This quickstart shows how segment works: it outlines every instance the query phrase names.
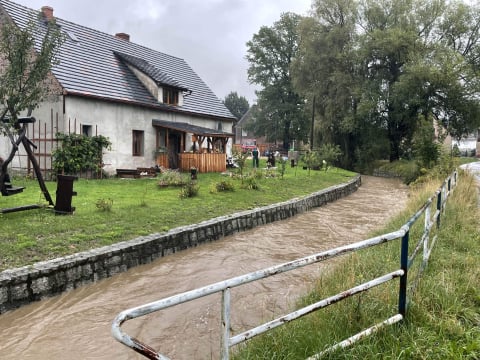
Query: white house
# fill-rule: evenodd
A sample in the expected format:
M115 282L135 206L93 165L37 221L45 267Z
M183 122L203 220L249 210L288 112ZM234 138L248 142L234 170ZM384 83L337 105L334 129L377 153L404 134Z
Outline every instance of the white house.
M51 164L51 151L57 145L54 139L57 132L69 133L74 132L88 136L103 135L111 141L112 149L104 154L103 160L105 172L112 174L119 168L123 169L154 166L159 161L157 156L159 148L169 155L166 163L160 165L172 167L184 167L181 156L196 150L201 153L224 153L234 137L232 129L235 118L211 90L184 60L131 42L128 34L122 33L111 35L55 17L52 7L45 6L40 10L34 10L7 0L0 0L0 22L11 21L23 28L31 18L38 23L40 39L48 21L55 21L66 37L58 57L59 63L53 67L51 85L55 96L33 111L32 115L37 119L37 124L32 124L28 135L39 148L38 152L40 166L47 171ZM9 153L11 146L6 138L0 138L0 155ZM23 167L20 154L19 163L12 162L13 166Z

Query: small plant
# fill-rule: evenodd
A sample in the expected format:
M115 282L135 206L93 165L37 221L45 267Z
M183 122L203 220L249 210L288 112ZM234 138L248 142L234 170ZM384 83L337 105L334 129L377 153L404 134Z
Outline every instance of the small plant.
M219 192L233 191L235 190L234 185L232 182L223 180L215 184L210 192L212 193Z
M190 198L198 195L199 190L199 186L193 181L189 181L191 182L187 182L182 188L179 194L179 197L183 199L186 198Z
M244 171L246 165L246 161L248 157L248 152L242 153L244 152L239 152L235 150L233 153L233 156L237 165L238 165L238 169L242 183L243 183L243 179Z
M103 199L98 199L96 202L96 207L101 211L106 212L110 212L112 208L113 204L113 200L110 198L105 199L101 198Z
M184 186L188 181L188 176L179 172L178 170L165 169L159 176L159 180L158 185L162 187L165 186Z
M287 160L284 157L280 156L280 159L279 157L278 162L280 165L279 169L281 178L283 179L286 169Z
M244 181L241 186L243 189L254 190L259 190L260 188L260 187L257 181L258 179L254 176L249 176L245 178Z

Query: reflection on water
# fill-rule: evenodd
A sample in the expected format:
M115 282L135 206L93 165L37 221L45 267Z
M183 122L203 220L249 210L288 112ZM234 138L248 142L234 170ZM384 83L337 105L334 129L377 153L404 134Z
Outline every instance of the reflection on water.
M155 262L52 298L0 315L0 357L5 360L22 359L48 360L61 359L75 360L96 359L145 359L112 338L110 334L111 322L120 311L225 279L288 261L366 238L369 233L403 208L407 197L407 189L396 180L362 177L363 184L357 192L336 202L284 221L271 224L159 259ZM152 346L173 359L195 359L218 358L220 321L220 295L216 294L192 302L125 323L122 328L129 334ZM324 265L314 265L306 268L253 283L232 290L232 329L236 333L282 314L322 271Z

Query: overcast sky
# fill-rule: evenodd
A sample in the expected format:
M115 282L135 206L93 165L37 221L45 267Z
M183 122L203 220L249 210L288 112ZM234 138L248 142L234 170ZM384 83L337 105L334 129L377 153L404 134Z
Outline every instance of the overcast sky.
M282 12L294 12L301 15L306 15L311 5L311 0L101 0L12 0L17 3L38 10L46 4L54 8L54 16L85 26L111 34L122 32L129 33L131 41L185 60L222 101L229 92L235 91L241 96L245 96L251 105L255 98L254 86L249 84L247 79L246 42L252 39L253 34L257 33L261 26L270 26L279 19Z

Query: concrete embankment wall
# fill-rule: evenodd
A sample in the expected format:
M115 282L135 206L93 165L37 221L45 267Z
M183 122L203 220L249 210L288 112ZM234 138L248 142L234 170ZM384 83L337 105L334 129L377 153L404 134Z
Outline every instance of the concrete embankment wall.
M158 258L192 247L259 226L288 218L333 201L355 192L361 184L361 177L357 176L347 183L328 188L301 198L296 198L285 202L241 212L216 218L196 224L173 229L165 233L152 234L116 244L19 268L7 270L0 273L0 314L23 305L85 285L127 270L138 265L149 263Z

